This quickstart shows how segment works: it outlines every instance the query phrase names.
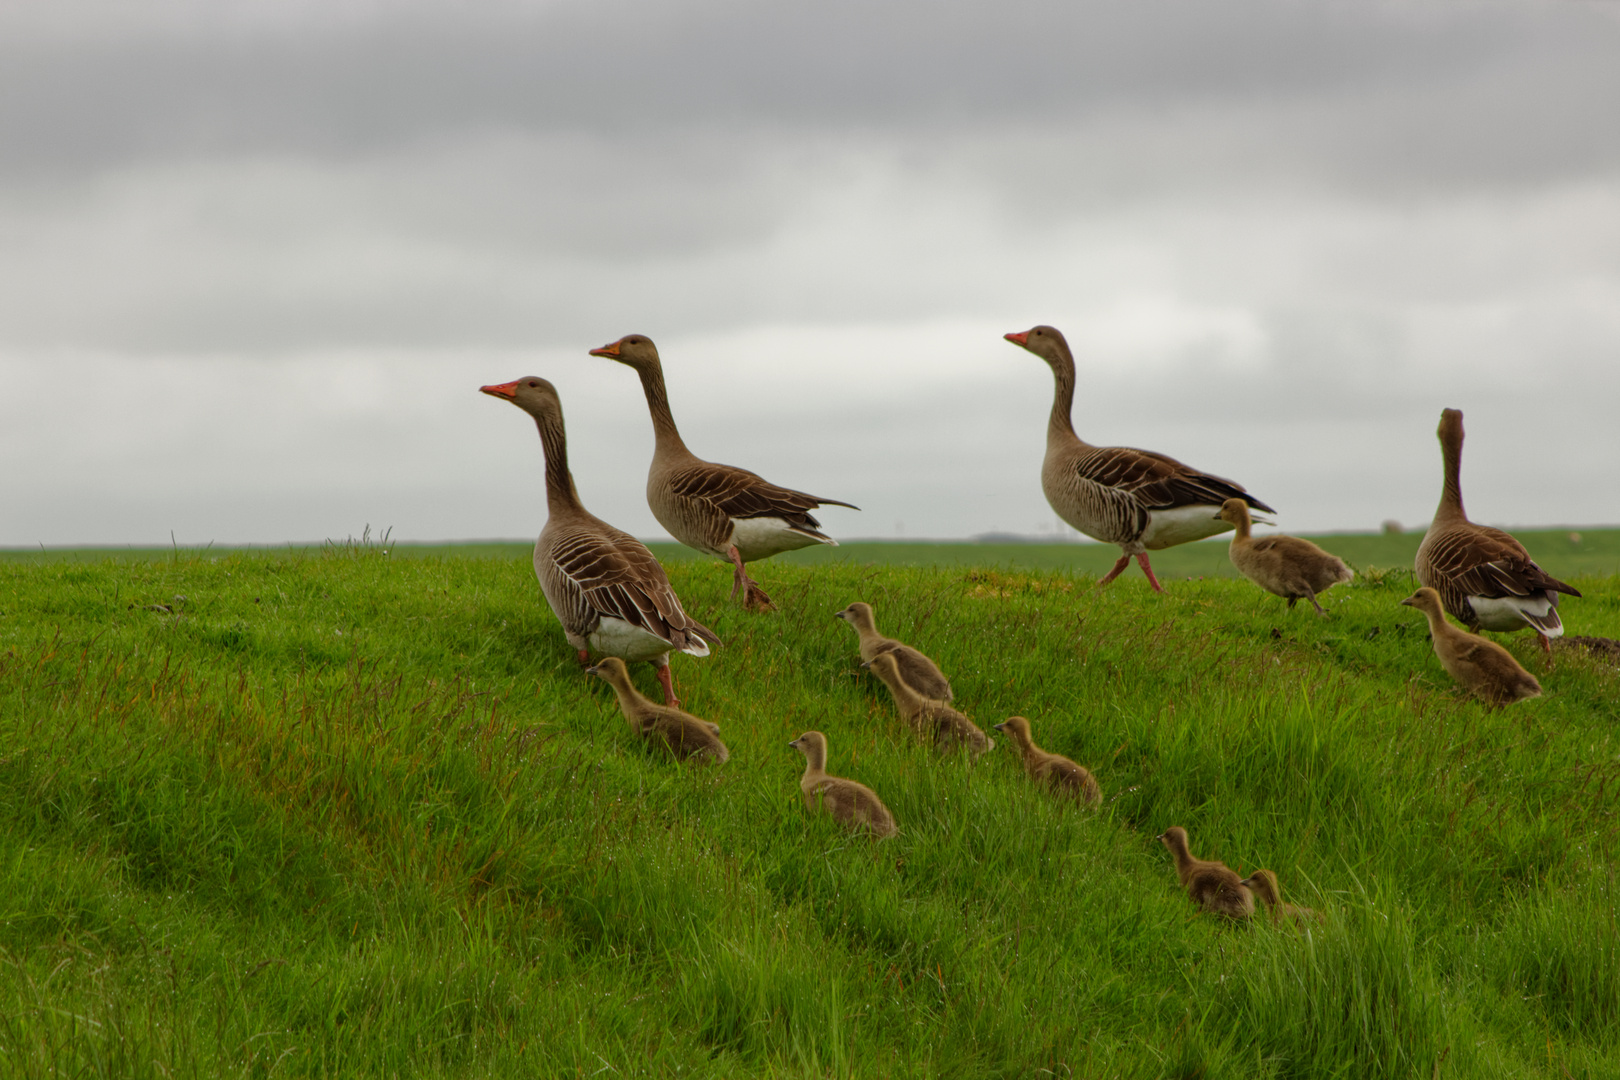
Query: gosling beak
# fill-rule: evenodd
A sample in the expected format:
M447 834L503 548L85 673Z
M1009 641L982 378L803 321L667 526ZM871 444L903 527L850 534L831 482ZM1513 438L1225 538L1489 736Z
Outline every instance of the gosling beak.
M864 670L869 670L870 666L870 662L861 662L860 667Z
M585 673L594 675L599 673L599 666L594 665L584 669Z
M1002 723L994 724L992 729L1000 732L1005 732L1005 722Z

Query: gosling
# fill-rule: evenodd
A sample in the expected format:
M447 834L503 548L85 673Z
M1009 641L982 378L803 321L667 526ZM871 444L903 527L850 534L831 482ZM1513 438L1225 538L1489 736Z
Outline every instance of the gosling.
M893 837L898 831L893 815L870 788L855 781L829 775L825 770L827 751L826 737L821 732L811 730L788 744L806 757L806 768L800 783L806 808L811 811L821 808L845 825L869 830L878 839Z
M1442 665L1452 678L1493 707L1500 707L1541 695L1542 689L1538 681L1501 645L1452 625L1443 615L1439 593L1426 585L1399 603L1419 609L1427 617L1434 650Z
M924 697L941 701L953 700L953 692L948 680L933 661L915 648L879 634L876 629L871 605L856 601L843 610L835 613L833 617L846 621L858 635L861 660L868 663L880 653L892 653L896 656L904 679Z
M1251 536L1251 519L1248 505L1243 499L1233 498L1225 501L1217 518L1235 525L1235 531L1229 547L1229 558L1237 570L1262 589L1286 599L1290 610L1299 599L1307 599L1321 616L1328 616L1316 596L1336 584L1352 580L1355 574L1340 558L1303 539L1284 535L1256 539Z
M1253 894L1244 885L1238 874L1220 862L1195 859L1189 852L1187 834L1184 828L1174 825L1157 837L1172 854L1175 860L1178 879L1190 898L1205 910L1235 920L1248 919L1253 913Z
M613 688L622 712L631 729L650 743L661 744L679 761L695 757L709 757L719 764L729 760L729 751L719 737L719 726L673 707L660 705L645 697L634 687L624 661L616 657L607 657L585 671L603 679Z
M1101 795L1098 783L1090 772L1067 757L1043 750L1033 742L1029 721L1021 716L1013 716L993 728L1009 736L1019 748L1026 771L1030 778L1039 783L1045 783L1058 793L1072 797L1083 805L1094 806L1100 803Z
M1321 915L1313 909L1281 902L1279 882L1274 872L1261 868L1239 883L1261 900L1269 912L1272 922L1289 921L1302 926L1310 922L1321 922Z
M901 674L898 660L893 653L881 653L863 665L880 678L888 687L904 722L920 735L931 740L936 748L947 751L964 747L974 759L993 748L994 742L967 717L943 702L926 698L908 683Z

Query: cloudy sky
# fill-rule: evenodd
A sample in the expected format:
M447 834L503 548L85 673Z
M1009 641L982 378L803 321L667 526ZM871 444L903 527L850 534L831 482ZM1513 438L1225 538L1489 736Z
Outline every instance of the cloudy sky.
M1467 414L1466 494L1475 519L1511 525L1620 524L1620 2L1585 0L1504 3L1265 0L669 2L662 0L448 3L333 0L0 0L0 544L305 542L390 527L400 539L529 537L544 521L540 447L527 417L476 387L535 373L560 387L578 486L593 512L644 537L662 535L643 502L651 430L634 374L586 350L636 331L661 346L677 419L695 452L864 509L826 511L828 529L845 538L1054 531L1038 480L1051 376L1000 335L1045 321L1065 330L1079 357L1076 429L1094 443L1146 446L1246 484L1298 532L1425 523L1440 488L1435 423L1447 405Z

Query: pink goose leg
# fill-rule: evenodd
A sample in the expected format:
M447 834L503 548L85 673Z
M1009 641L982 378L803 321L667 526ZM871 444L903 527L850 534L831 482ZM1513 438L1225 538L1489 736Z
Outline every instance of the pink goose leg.
M735 567L734 585L731 597L735 599L739 590L744 590L744 608L750 611L775 611L775 605L761 588L747 576L738 548L733 544L726 553Z
M656 676L664 691L664 702L667 707L678 708L680 704L674 690L669 666L667 662L656 667Z
M1143 552L1136 555L1136 559L1147 577L1152 587L1156 592L1163 593L1163 589L1157 580L1152 570L1147 553Z
M1108 584L1117 577L1128 567L1131 557L1127 554L1121 556L1109 573L1099 581L1099 586Z

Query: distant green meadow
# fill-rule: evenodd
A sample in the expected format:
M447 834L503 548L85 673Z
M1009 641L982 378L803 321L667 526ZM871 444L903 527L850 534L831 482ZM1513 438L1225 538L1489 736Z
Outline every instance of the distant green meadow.
M581 673L534 581L527 545L336 544L280 551L10 552L0 559L0 1076L1047 1077L1620 1077L1620 669L1576 647L1544 660L1528 634L1498 637L1544 682L1545 697L1493 712L1459 694L1434 659L1421 615L1402 606L1418 535L1319 537L1362 572L1323 596L1328 620L1234 580L1220 541L1154 553L1167 593L1152 594L1137 568L1098 590L1118 550L1098 545L853 544L798 553L750 567L782 610L749 616L728 601L730 569L659 546L684 605L726 642L708 658L671 660L686 707L719 725L733 756L725 766L679 766L633 739L606 684ZM980 726L1025 714L1038 742L1093 769L1104 806L1086 812L1028 784L1007 741L973 765L915 743L833 613L857 598L874 604L879 627L934 655ZM1223 924L1192 909L1155 834L1182 824L1197 855L1279 874L1286 899L1324 913L1313 929ZM1620 530L1518 532L1541 564L1586 594L1561 605L1570 636L1620 637ZM813 727L829 737L829 770L870 784L895 812L901 835L879 843L802 809L791 739Z

